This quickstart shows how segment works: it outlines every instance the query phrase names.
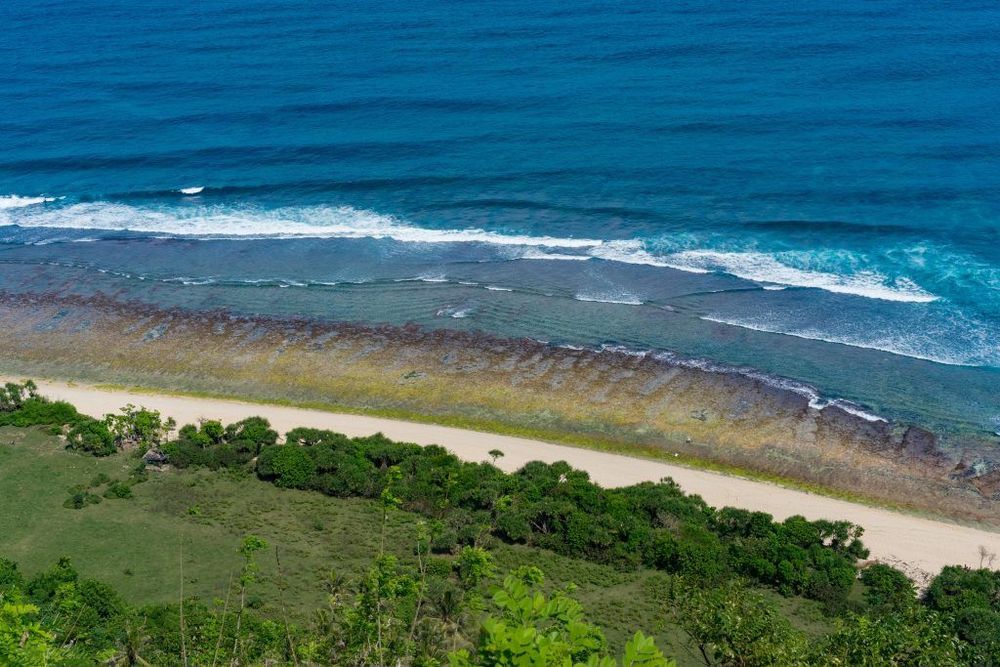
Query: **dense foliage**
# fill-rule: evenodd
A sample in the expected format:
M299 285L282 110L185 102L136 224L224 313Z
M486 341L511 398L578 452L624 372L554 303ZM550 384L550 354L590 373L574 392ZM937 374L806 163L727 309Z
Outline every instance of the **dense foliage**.
M611 656L602 631L585 620L581 606L564 590L547 599L539 589L544 579L536 568L523 568L509 575L486 599L482 593L494 576L488 553L470 547L442 567L405 569L392 556L380 555L362 579L350 587L332 581L328 607L319 611L311 628L262 617L247 606L247 593L259 579L255 557L269 545L254 536L246 536L239 551L244 563L225 600L209 605L193 598L176 605L130 606L109 586L80 576L67 558L27 580L13 562L0 558L0 664L13 666L154 665L218 665L295 664L318 665L505 665L513 667L584 665L595 667L668 667L674 663L665 659L653 641L639 632L627 643L621 663Z
M171 421L133 405L102 421L80 415L69 404L46 401L27 383L0 389L0 425L41 425L65 436L68 448L100 456L122 449L154 449L176 467L241 468L281 488L313 490L335 497L372 499L382 507L381 539L384 546L388 514L402 508L425 517L414 550L416 566L404 566L380 549L369 572L352 586L331 579L329 604L307 628L256 614L248 594L258 582L257 555L269 547L251 535L239 549L242 565L226 600L131 608L109 587L80 577L66 560L26 581L12 562L0 560L0 664L211 664L456 665L667 665L650 639L637 632L618 659L611 655L599 629L589 623L568 590L543 593L541 572L521 568L498 582L488 547L496 540L542 548L616 569L646 567L660 571L652 596L661 603L661 619L682 630L684 641L672 646L706 665L1000 665L1000 574L987 568L945 567L920 598L903 572L879 563L858 570L858 560L867 556L859 527L843 521L811 521L795 516L780 522L763 513L730 508L714 509L668 480L605 490L565 463L532 463L507 474L490 463L465 463L442 448L394 442L379 434L361 439L304 427L288 432L284 445L265 419L254 417L226 426L214 420L185 426L170 440ZM821 636L809 635L792 625L764 589L820 600L834 627ZM127 499L147 474L141 463L126 482L99 476L72 491L67 507L83 508L104 498ZM84 446L84 430L105 446Z
M432 546L436 552L449 552L465 545L483 544L489 537L546 548L561 554L625 568L647 566L715 583L737 575L774 587L787 594L801 594L837 607L844 605L855 578L855 561L868 554L860 541L861 529L846 522L810 521L797 516L778 523L768 514L727 508L715 511L699 497L686 495L671 480L606 490L591 482L587 474L562 462L553 464L533 462L511 475L489 463L466 463L440 447L393 442L381 435L352 439L333 432L299 428L288 433L286 445L275 445L273 439L261 442L255 468L260 477L282 487L317 490L332 496L376 498L385 484L388 470L396 468L401 475L396 488L403 507L434 519L439 527ZM186 452L205 437L187 426L176 447ZM223 444L203 448L205 459L218 459Z

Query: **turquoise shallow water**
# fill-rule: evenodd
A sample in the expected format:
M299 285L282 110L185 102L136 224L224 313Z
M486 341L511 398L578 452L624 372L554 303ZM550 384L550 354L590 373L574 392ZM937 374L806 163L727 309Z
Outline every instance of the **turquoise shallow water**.
M470 328L572 344L616 344L676 352L786 376L893 414L1000 430L1000 131L999 10L994 3L696 3L647 3L630 9L608 3L235 3L3 2L0 83L0 287L12 290L91 290L183 306Z

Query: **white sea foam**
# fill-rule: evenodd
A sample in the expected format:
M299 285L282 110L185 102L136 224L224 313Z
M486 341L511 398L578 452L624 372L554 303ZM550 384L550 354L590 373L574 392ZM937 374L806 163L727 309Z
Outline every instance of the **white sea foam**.
M413 282L436 283L445 283L450 282L448 278L442 275L419 275L421 276L394 279L394 282Z
M612 240L601 242L588 251L589 255L596 258L621 263L644 265L663 268L671 268L688 272L706 274L711 270L675 263L670 255L655 255L647 250L643 242L638 240Z
M772 284L817 288L830 292L848 294L882 300L925 303L937 300L936 296L925 291L907 278L899 278L892 281L874 271L863 271L852 274L839 274L798 268L782 262L775 256L758 252L720 252L704 250L689 250L670 255L672 263L678 268L687 266L693 269L724 272L744 279Z
M861 418L867 421L874 422L886 422L887 420L877 415L867 412L850 402L838 399L833 399L828 405L834 406L848 413Z
M758 381L766 385L797 394L807 399L809 407L819 411L831 406L835 406L853 415L872 422L887 422L883 417L867 412L852 402L841 399L824 399L818 390L811 386L797 381L767 374L749 368L729 366L703 359L680 357L671 352L658 352L653 357L678 366L725 374L738 374Z
M509 292L513 292L512 288L503 287L490 285L486 285L485 289L490 291Z
M16 195L8 195L4 196L0 196L0 210L9 209L21 208L37 204L55 201L56 198L39 196L40 197L27 197Z
M644 301L630 295L619 295L615 296L603 295L581 294L577 294L573 297L578 301L589 302L594 302L625 305L635 305L633 306L643 305Z
M30 207L51 199L12 196L0 198L7 222L27 228L60 228L133 232L171 237L206 239L291 239L300 238L389 239L406 244L446 244L469 243L520 249L512 258L584 261L590 259L674 269L694 273L724 273L763 284L767 290L790 285L883 300L926 303L939 298L904 277L889 278L869 269L842 273L810 267L808 254L692 250L655 252L642 240L617 240L508 234L481 229L436 229L411 225L397 218L351 207L291 207L268 210L250 207L217 206L143 207L107 202L78 203L59 207Z
M162 280L162 282L169 283L178 283L187 286L199 286L213 284L217 282L215 279L209 278L197 278L181 276L181 277L166 278Z
M193 187L180 188L179 192L186 195L195 195L199 194L204 191L205 187L203 186L197 186Z
M463 319L469 317L473 312L473 307L455 307L449 306L436 311L436 316L441 317L450 317L456 319Z
M530 248L520 255L516 259L531 260L573 261L587 261L593 258L589 255L571 254L546 252L535 248Z
M853 336L841 335L809 329L797 329L790 327L774 326L755 321L713 316L700 316L702 320L768 333L772 333L878 351L947 365L962 366L987 366L996 364L996 359L1000 359L1000 342L992 342L992 349L980 350L973 354L960 356L943 349L934 351L918 348L912 338L908 337L872 335L863 339Z
M601 352L610 352L640 358L644 358L650 354L651 352L647 350L637 350L623 345L613 344L602 344L599 349Z

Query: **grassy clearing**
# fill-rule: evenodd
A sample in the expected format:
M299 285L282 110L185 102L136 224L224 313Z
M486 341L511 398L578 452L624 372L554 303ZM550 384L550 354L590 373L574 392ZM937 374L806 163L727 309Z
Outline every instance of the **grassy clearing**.
M229 578L240 563L236 551L240 538L252 532L279 549L289 615L302 622L326 602L325 583L332 571L352 579L367 567L378 548L380 509L368 500L329 498L318 493L281 489L244 474L200 470L151 474L149 481L134 487L135 497L128 500L107 499L79 510L63 508L70 487L89 484L98 473L124 480L136 459L121 454L102 459L66 452L56 438L34 429L0 428L0 498L4 498L4 511L0 513L0 554L17 561L29 575L48 567L60 556L70 556L81 573L110 583L134 603L175 602L180 593L181 544L183 546L184 593L208 599L224 597ZM650 570L623 571L529 547L498 544L492 549L501 573L525 563L541 567L553 587L572 582L578 586L576 595L617 648L637 628L656 635L660 644L682 664L691 664L678 629L667 624L659 602L650 592L652 579L664 575ZM411 561L418 516L399 511L391 516L386 548L405 561ZM829 628L814 602L774 596L795 625L816 635ZM264 613L278 614L278 575L273 553L259 560L264 578L257 591ZM106 486L91 489L99 495Z

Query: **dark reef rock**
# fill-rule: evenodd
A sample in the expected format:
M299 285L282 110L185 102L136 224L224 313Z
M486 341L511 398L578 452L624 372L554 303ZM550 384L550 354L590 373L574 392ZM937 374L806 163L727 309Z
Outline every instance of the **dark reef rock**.
M916 426L909 426L905 432L901 443L906 456L934 465L943 466L950 464L950 457L940 449L937 436L933 433L923 428Z

